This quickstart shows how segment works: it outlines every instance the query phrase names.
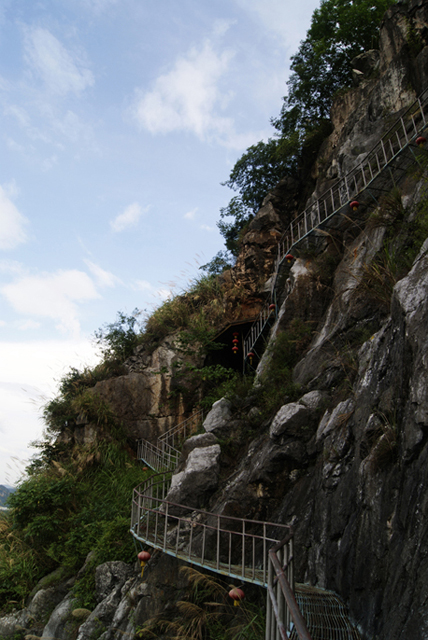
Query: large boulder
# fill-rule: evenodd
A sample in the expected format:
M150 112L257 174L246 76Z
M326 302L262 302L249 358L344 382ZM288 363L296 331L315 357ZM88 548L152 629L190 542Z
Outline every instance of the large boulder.
M184 470L173 475L170 489L167 495L166 499L170 502L195 508L200 507L203 502L218 486L220 447L217 443L206 447L193 449L188 456Z
M293 402L282 406L275 416L272 422L269 433L270 437L275 440L284 435L300 437L305 439L312 434L312 428L317 415L314 409L297 402Z
M203 427L205 431L210 433L219 434L228 428L228 424L232 417L231 404L226 398L222 398L214 403L203 424Z

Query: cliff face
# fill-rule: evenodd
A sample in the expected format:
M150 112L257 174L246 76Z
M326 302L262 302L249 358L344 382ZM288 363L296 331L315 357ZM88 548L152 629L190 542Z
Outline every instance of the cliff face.
M420 150L413 172L404 174L397 189L392 182L384 193L375 192L372 205L316 237L313 245L301 244L299 255L277 295L284 300L258 373L269 371L269 354L296 318L311 329L311 340L293 370L294 396L291 402L284 389L281 409L268 419L260 416L256 391L236 404L223 401L214 408L204 427L219 439L220 449L208 487L191 497L184 458L180 466L183 482L175 482L176 501L197 505L199 499L214 512L294 524L296 579L339 592L349 606L351 616L366 639L391 640L423 639L428 637L428 609L426 603L428 572L426 534L428 527L428 260L427 151ZM323 145L311 172L314 188L309 204L358 163L399 116L428 85L428 5L422 0L398 4L389 9L382 25L380 50L366 53L354 60L355 87L337 98L332 109L333 132ZM107 400L122 420L130 440L142 437L152 441L189 412L180 402L171 410L168 399L178 355L173 337L169 337L151 355L142 349L126 362L127 375L97 383L92 392ZM267 198L244 238L236 267L223 275L224 303L234 321L250 319L260 308L281 234L302 205L301 185L284 179ZM98 595L104 640L134 633L136 625L160 610L158 595L166 591L171 600L177 597L166 571L180 584L174 560L157 560L153 568L153 582L141 585L126 566L105 566L99 574L110 576L112 588ZM44 633L66 640L71 636L61 621L62 611L73 609L68 594L60 603ZM70 440L88 442L96 436L83 415L77 428L63 437ZM25 614L0 622L0 635L12 635L18 623L25 626ZM93 637L95 613L79 630L79 640ZM203 438L206 446L218 447L213 437Z

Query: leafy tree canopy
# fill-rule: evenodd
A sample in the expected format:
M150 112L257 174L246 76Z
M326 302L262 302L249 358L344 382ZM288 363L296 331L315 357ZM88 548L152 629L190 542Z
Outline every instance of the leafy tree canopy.
M378 47L379 31L380 23L384 12L395 0L323 0L319 8L314 11L310 27L305 38L301 43L298 52L291 58L292 62L291 67L292 73L288 82L289 91L285 99L279 118L272 121L276 129L286 135L297 126L311 128L322 120L328 118L333 97L338 90L351 85L352 77L351 59L365 51Z
M272 123L276 130L277 137L251 146L236 163L224 185L239 193L220 212L220 220L217 224L225 240L226 247L235 257L238 252L238 242L242 231L258 210L266 194L286 175L295 175L302 161L302 152L308 144L313 151L329 133L329 114L334 94L340 89L350 86L352 79L351 60L360 53L378 46L379 26L384 12L395 0L322 0L320 7L314 11L310 28L292 60L291 69L292 73L288 82L288 94L285 98L278 118L273 118Z
M268 191L272 189L285 174L293 169L293 159L283 152L278 139L270 139L266 142L261 141L250 147L246 151L236 163L230 174L229 179L222 184L239 193L233 197L227 206L220 210L220 220L217 224L224 238L227 250L236 256L238 251L238 240L243 227L249 222L261 206L262 202ZM232 222L226 221L232 217Z

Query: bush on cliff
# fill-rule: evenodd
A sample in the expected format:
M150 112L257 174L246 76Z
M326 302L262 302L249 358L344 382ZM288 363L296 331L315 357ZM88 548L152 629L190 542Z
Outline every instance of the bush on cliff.
M78 445L62 447L48 440L39 443L40 454L28 468L28 476L18 487L10 500L10 510L0 524L0 612L23 606L27 594L41 577L59 566L63 566L70 575L81 567L88 553L93 551L93 567L108 560L120 560L130 562L136 557L129 530L129 507L131 503L132 489L143 480L148 472L142 472L141 468L129 455L125 441L116 422L111 425L107 419L103 426L106 438L91 445Z

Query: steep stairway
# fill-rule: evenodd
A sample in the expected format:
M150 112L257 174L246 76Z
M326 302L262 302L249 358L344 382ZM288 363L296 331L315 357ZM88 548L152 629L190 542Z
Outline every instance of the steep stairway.
M311 235L319 234L329 228L339 228L344 222L348 222L359 208L370 203L378 203L378 199L382 193L387 193L407 175L410 167L418 162L417 151L426 142L423 133L428 129L428 89L426 89L384 135L357 166L341 178L315 201L308 206L289 226L278 243L277 255L271 280L271 294L244 340L243 352L244 362L244 372L255 355L259 359L263 341L275 320L277 288L282 272L290 266L294 250Z
M244 519L221 515L170 502L167 498L171 483L171 472L164 471L153 476L134 489L132 503L131 532L135 540L182 560L222 575L262 586L267 589L267 608L265 640L359 640L360 636L347 617L345 608L336 594L309 586L294 583L293 562L293 529L288 525ZM184 433L192 433L191 421L175 426L164 439L170 448L172 442L177 445ZM152 464L164 468L168 467L173 459L169 449L163 450L158 440L156 459L151 459ZM139 452L147 452L149 443L142 441L139 445ZM149 464L147 457L141 459Z

